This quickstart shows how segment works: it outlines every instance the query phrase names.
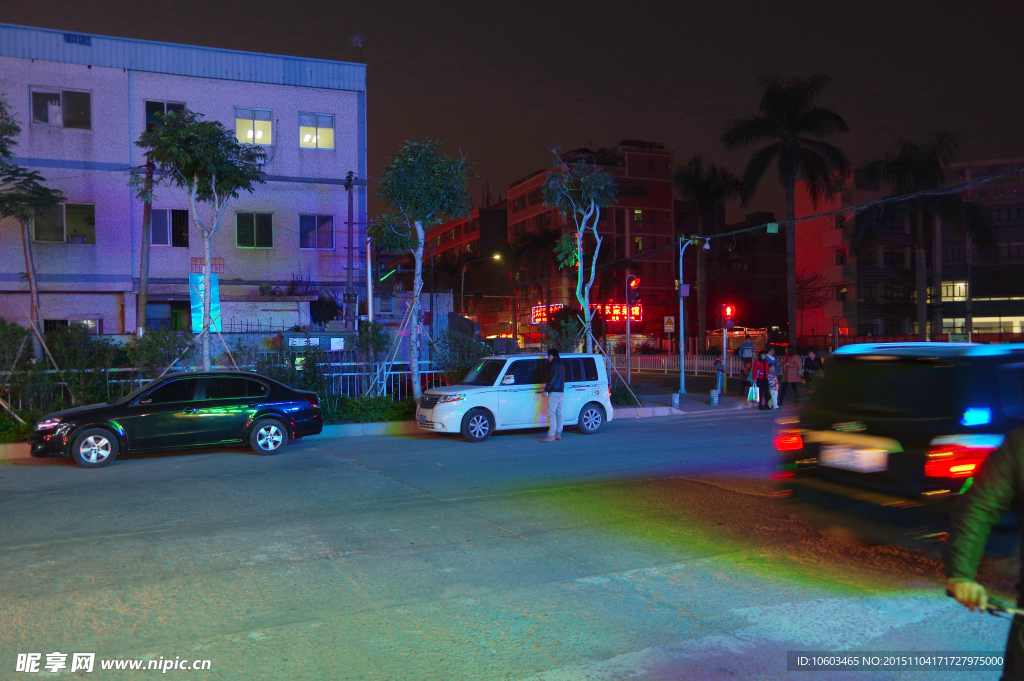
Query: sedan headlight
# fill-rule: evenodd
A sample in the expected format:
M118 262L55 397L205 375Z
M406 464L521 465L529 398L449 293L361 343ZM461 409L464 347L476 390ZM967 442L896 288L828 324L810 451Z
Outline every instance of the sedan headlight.
M439 400L440 403L447 403L464 401L467 397L463 394L456 394L452 395L443 395Z
M53 417L37 422L34 427L36 431L42 431L51 430L57 428L62 421L60 417Z

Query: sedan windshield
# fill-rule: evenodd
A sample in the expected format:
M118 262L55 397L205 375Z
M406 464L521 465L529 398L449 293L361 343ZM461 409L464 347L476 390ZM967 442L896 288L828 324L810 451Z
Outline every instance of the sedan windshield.
M482 360L465 378L460 384L483 386L493 386L505 364L505 360Z

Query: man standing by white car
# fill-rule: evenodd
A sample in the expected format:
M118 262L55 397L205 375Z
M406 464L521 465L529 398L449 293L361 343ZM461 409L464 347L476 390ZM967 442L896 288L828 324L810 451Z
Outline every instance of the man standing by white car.
M548 379L544 392L548 402L547 410L548 426L548 435L541 441L548 442L560 440L563 427L564 370L558 350L553 348L548 351L549 364L548 373Z

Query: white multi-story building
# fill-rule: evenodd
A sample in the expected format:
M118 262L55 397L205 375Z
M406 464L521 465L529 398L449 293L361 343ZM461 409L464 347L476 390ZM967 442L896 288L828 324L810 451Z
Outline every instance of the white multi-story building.
M308 323L310 302L323 295L342 300L348 286L355 292L365 291L366 157L365 65L144 41L0 24L0 89L23 128L14 151L15 163L39 171L49 186L62 191L67 199L57 212L32 224L32 243L41 295L41 315L49 327L71 320L84 321L101 333L130 333L136 331L143 207L129 187L130 169L145 165L144 151L135 144L156 113L186 107L228 127L241 142L265 146L267 183L233 201L220 231L213 238L214 271L219 271L224 328L241 324L265 327ZM202 241L192 222L184 192L159 187L153 206L147 323L151 327L189 329L189 272L201 271ZM0 222L0 316L25 325L29 301L20 227L13 219ZM351 213L345 178L353 172Z

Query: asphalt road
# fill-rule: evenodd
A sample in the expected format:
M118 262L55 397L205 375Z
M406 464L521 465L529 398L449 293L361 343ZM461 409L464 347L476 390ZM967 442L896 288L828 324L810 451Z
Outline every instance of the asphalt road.
M0 469L0 679L33 677L14 672L17 653L96 652L97 658L210 659L210 671L168 671L167 677L215 679L550 680L788 679L786 651L1002 651L1007 622L967 612L941 595L939 561L911 550L843 544L796 519L770 495L772 414L734 411L709 415L615 421L596 437L567 432L562 442L541 444L539 432L499 434L478 445L440 436L306 440L270 458L239 450L186 452L130 458L100 470L84 470L60 461L14 460ZM910 679L921 673L803 673L799 679ZM141 672L64 670L60 678L137 678ZM994 680L999 674L974 672L961 678Z

